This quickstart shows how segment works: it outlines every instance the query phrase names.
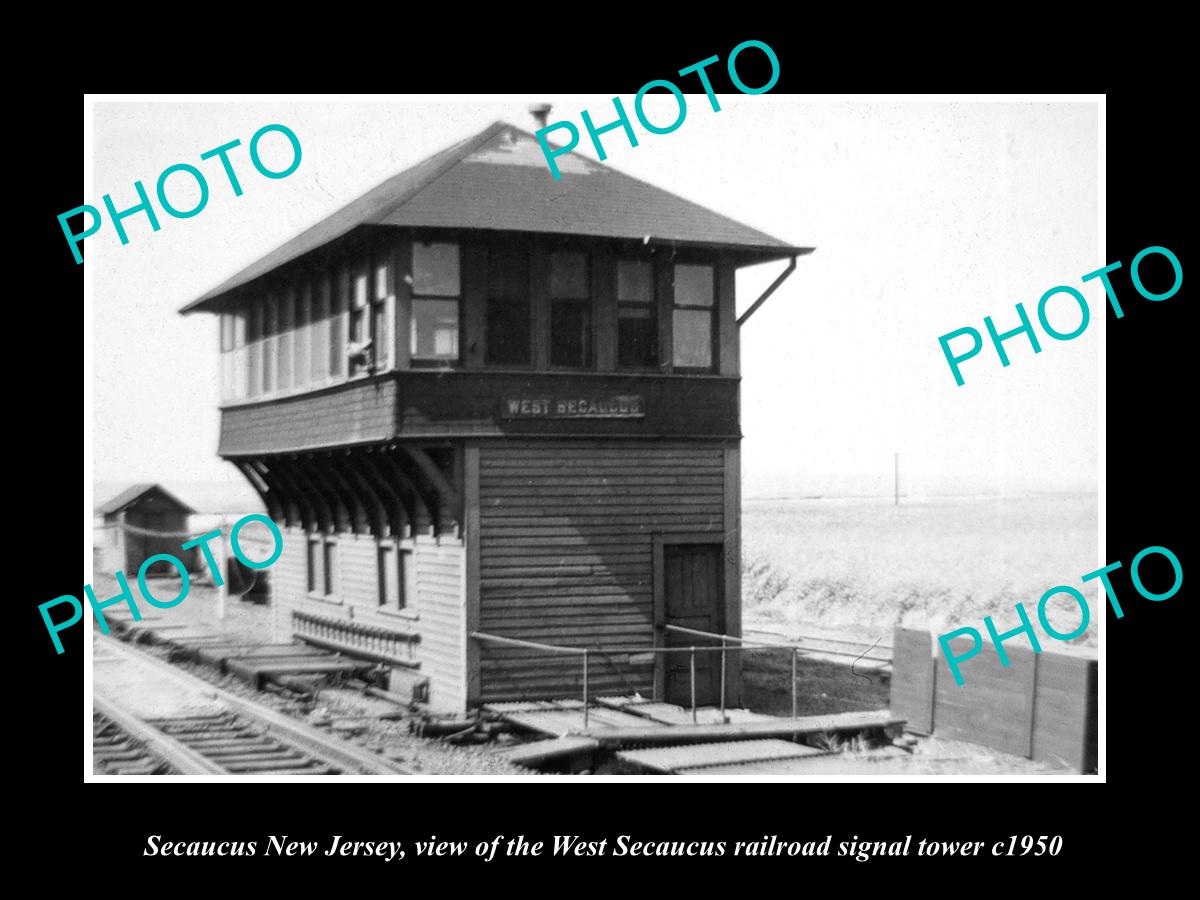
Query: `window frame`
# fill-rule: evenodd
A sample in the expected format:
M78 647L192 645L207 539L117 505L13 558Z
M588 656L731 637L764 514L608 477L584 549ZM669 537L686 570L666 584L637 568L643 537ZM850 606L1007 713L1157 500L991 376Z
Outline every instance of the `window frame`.
M465 324L465 302L463 286L463 241L457 236L452 238L436 237L424 238L415 235L408 243L409 249L408 272L411 285L409 301L409 365L413 368L459 368L463 363ZM417 354L417 307L420 302L453 301L457 308L456 355L452 357L424 357ZM416 290L415 275L415 254L418 245L432 246L437 244L449 244L455 247L458 264L458 294L452 295L421 294Z
M322 532L306 532L305 585L305 595L307 599L322 602L341 605L343 602L339 594L340 582L340 555L338 551L338 539L336 535ZM313 566L314 556L314 546L317 568Z
M613 264L613 293L616 312L615 317L616 333L614 337L615 356L614 363L617 371L630 372L661 372L663 364L658 268L655 259L625 255L615 257ZM621 363L621 312L623 308L648 309L650 322L649 329L653 343L653 362L649 364L627 365ZM620 299L620 289L619 270L622 263L638 263L648 266L650 278L650 299L646 301L624 301Z
M718 266L714 262L688 259L672 259L670 263L671 316L670 372L674 373L691 374L712 374L718 372L719 339L718 335L719 317ZM676 363L675 347L678 336L675 318L675 311L687 311L706 312L710 315L709 342L710 365L704 367L680 365ZM704 267L711 270L712 303L708 305L684 304L679 302L676 293L676 270L677 266Z
M597 364L596 337L597 318L596 311L596 293L593 279L595 264L594 253L588 247L568 245L550 247L547 252L546 269L546 325L547 333L546 366L548 371L561 372L595 371ZM584 332L584 359L580 365L556 363L554 359L555 342L554 317L556 304L583 306L587 315L587 326ZM585 282L588 296L582 298L557 297L553 290L553 276L554 256L558 254L578 254L583 256L585 264Z
M536 307L533 288L534 257L535 249L526 244L515 242L492 242L485 244L486 262L486 276L483 302L484 320L483 330L485 347L483 364L487 369L502 369L533 370L536 365L537 350ZM526 307L526 330L527 342L526 362L495 361L491 359L493 344L491 328L492 319L491 308L493 303L509 303L514 301L514 297L495 294L492 285L493 259L497 254L518 254L523 256L525 281L522 299Z
M377 610L382 613L410 618L415 617L416 610L415 545L412 538L378 538L376 551L377 599ZM384 559L390 550L392 565L396 566L397 604L391 603L387 597Z

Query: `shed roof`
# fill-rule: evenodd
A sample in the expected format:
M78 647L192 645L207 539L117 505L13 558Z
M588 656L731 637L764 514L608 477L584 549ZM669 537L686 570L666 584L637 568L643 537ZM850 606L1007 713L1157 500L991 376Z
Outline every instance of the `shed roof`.
M95 515L110 515L121 511L132 505L146 495L153 492L158 494L175 506L181 511L190 514L196 512L192 508L167 491L160 485L153 483L137 483L126 488L105 502L96 506Z
M395 175L182 308L183 314L202 309L221 296L364 225L477 229L619 238L742 250L766 261L808 252L812 248L797 247L573 152L556 157L562 179L554 180L535 136L510 124L499 122Z

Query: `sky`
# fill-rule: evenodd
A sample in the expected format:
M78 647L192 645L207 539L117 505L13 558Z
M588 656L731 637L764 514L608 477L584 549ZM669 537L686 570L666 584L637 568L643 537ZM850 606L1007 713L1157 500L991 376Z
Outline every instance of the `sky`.
M639 147L630 147L619 130L604 136L608 165L797 245L816 248L741 330L743 465L745 496L891 494L894 454L900 454L901 488L911 494L1096 490L1098 478L1098 352L1104 309L1103 287L1080 277L1104 265L1098 230L1098 111L1095 103L901 102L821 102L811 97L719 95L719 113L701 95L690 95L684 124L668 136L639 132ZM85 242L92 328L92 471L97 487L139 481L204 484L253 498L238 472L218 457L218 325L213 315L178 316L179 308L393 174L501 119L531 131L530 102L552 102L551 122L589 110L596 124L611 120L612 97L538 95L465 102L407 97L371 102L96 102L93 113L93 175L83 201L99 207L108 192L119 210L136 204L136 179L152 193L160 171L175 163L193 163L209 176L209 204L192 219L161 218L157 233L142 214L125 220L130 243L122 247L110 222ZM1023 335L1006 342L1012 365L1004 369L990 345L962 367L966 385L957 386L939 346L939 336L969 325L982 333L989 314L1001 331L1016 327L1018 301L1035 321L1039 297L1058 284L1076 287L1089 300L1093 322L1078 339L1059 342L1038 331L1043 352L1035 355ZM269 122L287 124L301 141L303 160L293 175L275 181L258 176L245 153L251 134ZM745 310L787 264L773 263L740 270L737 281L739 311ZM244 145L232 154L245 194L233 196L216 160L201 162L199 154L235 139ZM1072 303L1059 297L1049 305L1050 322L1066 333L1080 321ZM669 122L677 115L673 99L647 95L650 121ZM262 143L265 163L281 169L289 159L285 141ZM185 176L172 176L170 198L181 209L192 205ZM579 149L596 159L585 134Z

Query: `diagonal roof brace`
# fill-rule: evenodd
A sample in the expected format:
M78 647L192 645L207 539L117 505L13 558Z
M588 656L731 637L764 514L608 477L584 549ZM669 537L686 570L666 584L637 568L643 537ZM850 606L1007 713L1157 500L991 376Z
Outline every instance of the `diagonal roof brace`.
M793 255L787 267L741 316L737 320L737 326L742 326L782 284L796 268L798 256Z

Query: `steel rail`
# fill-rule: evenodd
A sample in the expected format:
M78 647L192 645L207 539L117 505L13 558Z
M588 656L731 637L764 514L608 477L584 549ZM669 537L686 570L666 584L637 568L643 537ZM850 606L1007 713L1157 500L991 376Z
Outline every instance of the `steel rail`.
M111 637L95 635L95 639L105 650L159 670L191 690L217 700L235 712L266 727L272 734L327 763L343 769L350 774L407 775L411 772L381 757L330 737L311 727L250 700L239 697L141 650L126 645ZM232 774L220 768L220 774Z

